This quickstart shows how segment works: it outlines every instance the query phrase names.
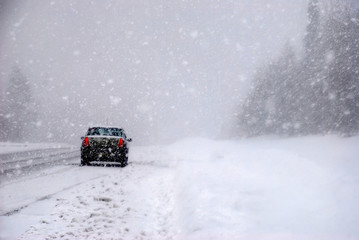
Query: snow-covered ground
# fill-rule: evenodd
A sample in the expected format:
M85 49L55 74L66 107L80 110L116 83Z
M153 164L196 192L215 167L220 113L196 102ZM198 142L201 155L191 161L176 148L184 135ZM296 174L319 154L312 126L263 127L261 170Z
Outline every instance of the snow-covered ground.
M24 176L13 178L2 178L0 186L0 239L53 239L57 238L78 239L273 239L359 239L359 170L359 137L341 138L334 136L320 136L285 139L269 137L246 140L226 141L218 141L206 139L186 139L170 145L164 146L132 147L130 155L131 164L125 168L90 166L81 167L77 165L55 166Z
M4 142L0 142L0 154L7 154L23 152L37 150L53 149L62 148L67 148L71 147L71 145L62 143L18 143Z

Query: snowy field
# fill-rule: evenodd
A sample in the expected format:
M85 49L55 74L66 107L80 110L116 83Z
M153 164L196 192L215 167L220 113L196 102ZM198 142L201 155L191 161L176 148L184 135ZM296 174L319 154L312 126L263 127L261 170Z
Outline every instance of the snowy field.
M248 140L220 141L205 139L186 139L170 145L164 146L132 147L130 154L130 166L124 167L78 166L80 158L69 165L54 166L13 177L1 175L0 192L0 239L207 239L299 239L339 239L359 239L359 137L341 138L334 136L283 139L267 137Z

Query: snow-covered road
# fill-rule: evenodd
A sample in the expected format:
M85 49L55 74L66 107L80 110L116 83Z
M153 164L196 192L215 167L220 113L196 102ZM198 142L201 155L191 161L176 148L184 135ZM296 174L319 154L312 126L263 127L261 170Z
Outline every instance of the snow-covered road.
M125 168L90 166L81 167L76 164L50 167L44 170L35 171L28 175L14 178L2 178L0 186L0 239L7 239L174 239L359 239L359 206L357 202L359 198L359 137L345 138L327 136L289 139L264 138L248 140L226 141L216 141L205 139L187 139L165 146L132 147L130 155L131 164Z

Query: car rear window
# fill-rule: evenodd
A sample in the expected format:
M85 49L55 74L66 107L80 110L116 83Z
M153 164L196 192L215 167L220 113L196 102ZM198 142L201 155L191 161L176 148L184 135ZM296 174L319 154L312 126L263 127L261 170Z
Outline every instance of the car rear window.
M104 136L118 136L122 137L123 135L123 130L118 128L109 128L99 127L95 127L93 128L89 128L87 134L87 135L92 136L97 136L95 135Z

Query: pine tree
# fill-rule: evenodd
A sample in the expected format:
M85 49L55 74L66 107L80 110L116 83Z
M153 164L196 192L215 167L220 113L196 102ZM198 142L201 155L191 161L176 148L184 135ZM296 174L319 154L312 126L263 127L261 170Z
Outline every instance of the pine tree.
M327 64L327 76L326 74L327 91L330 97L329 106L326 110L327 114L326 121L327 128L331 131L349 135L353 134L359 130L359 41L359 21L354 17L349 7L345 4L341 5L337 5L332 15L330 15L326 21L323 35L324 43L321 47L321 51L326 53L330 58Z
M254 80L255 82L254 87L244 103L240 114L239 125L243 135L252 136L267 134L287 134L293 131L294 124L292 119L294 114L292 103L294 103L293 98L296 97L295 87L296 83L293 74L295 67L295 55L293 49L288 45L286 45L279 59L270 63L257 74Z
M19 67L15 66L12 71L9 80L9 84L7 89L5 93L4 102L4 111L3 115L5 120L3 124L3 136L5 140L14 141L23 141L27 134L28 127L34 119L33 99L32 98L31 91L29 83L27 79L23 74Z
M306 53L307 56L311 54L313 50L318 36L318 32L320 24L320 12L318 0L310 0L308 5L308 9L307 13L308 17L308 24L306 29L306 33L304 41L304 45Z

